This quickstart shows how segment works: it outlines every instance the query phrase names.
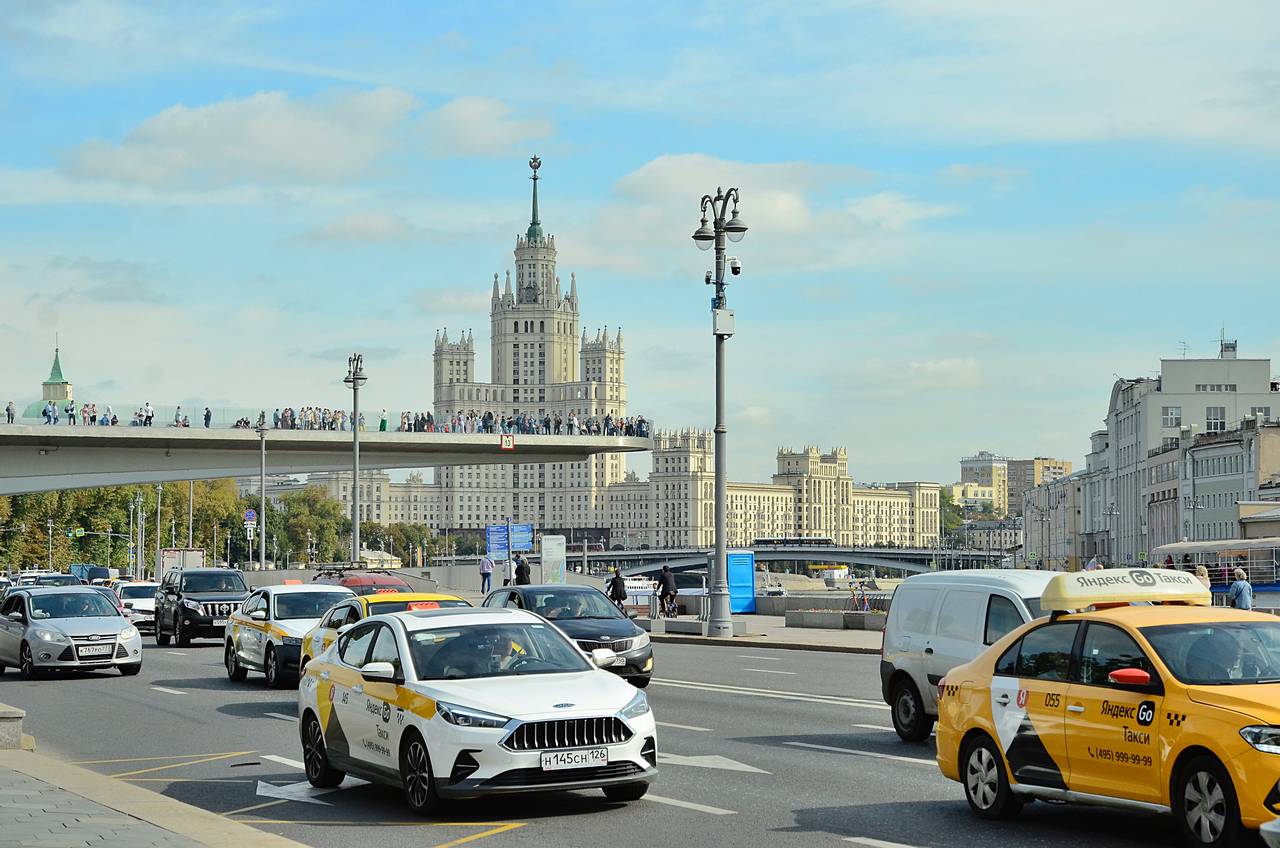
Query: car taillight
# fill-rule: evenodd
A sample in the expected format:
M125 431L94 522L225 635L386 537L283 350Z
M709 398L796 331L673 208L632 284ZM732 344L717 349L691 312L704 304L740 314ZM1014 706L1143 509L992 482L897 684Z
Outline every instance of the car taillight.
M942 700L945 689L946 681L945 677L939 681L937 685L937 696L938 702Z

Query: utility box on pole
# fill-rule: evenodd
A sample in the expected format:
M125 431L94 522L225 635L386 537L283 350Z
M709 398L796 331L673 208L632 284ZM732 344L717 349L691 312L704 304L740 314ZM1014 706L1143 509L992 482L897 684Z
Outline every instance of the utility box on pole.
M204 549L186 548L161 548L156 562L154 580L159 583L170 570L182 570L206 567L205 554Z

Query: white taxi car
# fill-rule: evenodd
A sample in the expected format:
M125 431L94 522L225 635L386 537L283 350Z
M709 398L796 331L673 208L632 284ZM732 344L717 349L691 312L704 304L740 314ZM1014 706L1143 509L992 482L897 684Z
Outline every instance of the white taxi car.
M372 616L342 631L335 643L307 664L299 689L300 731L307 777L315 787L336 787L347 773L401 788L410 808L420 814L434 813L443 799L525 792L601 788L610 800L622 802L641 799L657 775L656 728L645 694L602 668L613 663L613 651L593 650L590 660L552 624L530 612L505 608L459 608Z
M263 587L254 591L228 620L225 633L224 662L229 679L238 682L245 680L248 670L261 671L272 688L282 688L297 678L303 637L314 627L332 606L354 596L351 590L338 586L307 584Z

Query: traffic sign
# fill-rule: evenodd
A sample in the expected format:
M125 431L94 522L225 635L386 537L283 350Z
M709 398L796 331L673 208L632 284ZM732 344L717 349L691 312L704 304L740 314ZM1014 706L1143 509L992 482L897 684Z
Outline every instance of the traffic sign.
M256 523L257 519L257 515L256 510L249 508L245 510L243 517L245 524Z
M515 443L514 434L500 434L500 449L504 451L515 451Z
M83 537L85 534L85 530L78 527L74 529L74 535L77 537Z

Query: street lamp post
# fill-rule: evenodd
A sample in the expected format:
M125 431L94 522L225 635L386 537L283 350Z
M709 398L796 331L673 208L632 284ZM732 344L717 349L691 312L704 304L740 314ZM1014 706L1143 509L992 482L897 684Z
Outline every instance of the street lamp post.
M701 217L700 226L692 236L700 250L715 249L714 273L708 270L704 282L716 286L711 303L715 344L715 367L716 377L714 442L715 464L714 514L715 526L715 550L707 631L707 636L733 636L727 579L726 522L727 494L727 430L725 422L724 342L734 333L734 312L728 308L725 290L726 238L736 243L744 237L747 227L738 214L739 193L736 187L725 192L718 187L715 196L704 195L700 203ZM731 272L736 275L740 274L740 264L733 258ZM731 217L726 216L731 201L733 205ZM711 216L711 226L708 220L708 211Z
M143 528L144 520L142 491L138 491L135 495L133 503L137 514L137 536L134 542L134 572L138 579L145 579L145 571L142 567L143 547Z
M265 423L255 428L260 438L260 496L259 519L260 523L259 544L259 569L265 569L266 531L266 497L265 493L266 479L266 436L268 432Z
M161 506L162 484L156 484L157 501L156 510L155 537L155 558L153 568L157 568L160 562L161 538L162 529L161 518Z
M48 555L47 566L48 570L52 571L52 531L54 524L53 519L48 519L46 523L48 543Z
M1118 539L1113 528L1113 522L1117 521L1120 514L1116 503L1109 503L1103 513L1107 520L1108 534L1108 546L1107 555L1112 561L1112 566L1116 565L1114 551L1118 549Z
M368 379L363 370L363 355L354 353L349 359L349 371L344 383L351 388L353 395L352 413L353 449L352 508L352 564L358 564L360 560L360 509L359 486L359 412L358 391Z

